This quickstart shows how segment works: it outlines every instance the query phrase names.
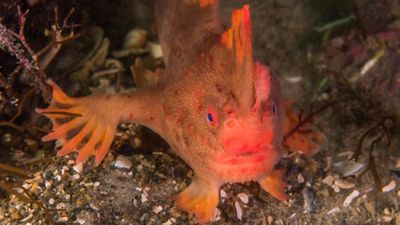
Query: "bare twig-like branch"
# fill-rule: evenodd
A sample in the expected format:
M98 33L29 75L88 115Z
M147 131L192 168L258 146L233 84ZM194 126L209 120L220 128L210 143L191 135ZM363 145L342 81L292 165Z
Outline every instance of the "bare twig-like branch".
M306 124L312 122L313 118L317 115L324 111L330 107L337 102L334 99L327 103L327 104L316 110L311 110L311 111L304 119L303 116L303 110L300 111L299 118L298 122L295 127L294 127L284 136L283 140L285 141L292 135L297 132L309 132L306 130L299 130Z
M33 89L31 89L22 99L17 109L17 111L11 119L7 121L0 121L0 127L2 126L6 126L11 127L15 129L16 129L21 132L26 129L25 127L21 126L15 124L15 120L21 115L23 107L28 98L33 94Z

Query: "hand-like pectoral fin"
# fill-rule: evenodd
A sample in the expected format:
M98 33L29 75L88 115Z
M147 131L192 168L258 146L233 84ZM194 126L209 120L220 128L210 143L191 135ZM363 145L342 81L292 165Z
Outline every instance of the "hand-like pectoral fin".
M269 174L265 176L258 181L263 190L264 190L280 201L284 201L288 199L288 197L285 192L285 188L287 187L287 183L282 180L282 178L284 174L284 170L274 170Z
M54 83L49 82L53 89L53 98L49 107L45 109L36 109L36 111L51 119L53 126L53 132L50 133L42 138L43 141L50 141L59 139L63 141L63 146L57 155L62 156L74 151L79 153L76 162L78 163L86 161L90 155L96 155L96 164L99 164L105 157L111 144L116 131L115 127L118 124L112 124L110 118L103 118L99 112L103 109L98 109L95 107L90 107L90 102L81 100L84 98L72 98L68 96ZM96 99L92 97L91 101L96 101Z
M177 195L175 199L177 208L184 211L195 214L198 219L198 222L202 224L210 221L218 204L219 200L219 185L211 182L199 179L195 179L190 186L183 191Z

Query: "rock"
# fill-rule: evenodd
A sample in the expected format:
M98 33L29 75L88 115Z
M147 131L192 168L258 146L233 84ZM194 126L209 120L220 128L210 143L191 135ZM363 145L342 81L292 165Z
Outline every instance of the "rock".
M247 194L242 192L243 193L240 193L237 195L238 197L244 204L248 204L249 200L249 196Z
M155 214L156 214L160 213L163 209L163 207L161 206L154 206L152 209Z
M355 187L355 184L352 183L345 180L337 179L339 180L335 180L334 182L334 186L335 185L342 189L350 189Z
M38 195L42 192L42 188L40 187L39 187L38 183L33 183L30 189L30 191L36 195Z
M149 43L150 51L154 59L162 58L163 55L162 52L161 46L158 44L153 43Z
M68 217L62 217L58 219L57 222L64 223L68 222Z
M334 164L334 166L344 177L356 175L360 173L364 170L365 166L365 164L354 160L342 160L344 161L340 161Z
M143 47L144 45L147 41L147 31L146 31L142 29L134 29L130 31L129 31L125 38L124 44L123 45L123 49L138 48Z
M396 182L393 180L391 180L387 185L382 188L382 192L389 192L395 189L396 185Z
M268 224L272 224L273 220L273 217L271 216L267 216L267 220Z
M389 216L383 216L382 218L384 222L389 223L393 220L393 217Z
M303 207L307 212L312 213L310 212L315 212L316 208L316 202L315 195L311 188L305 186L302 191L302 193L304 201Z
M220 189L220 194L221 198L225 198L227 196L226 192L222 189Z
M72 177L73 180L77 180L80 179L80 175L78 174L74 174Z
M76 164L73 168L74 171L78 173L81 173L83 169L83 163L78 163L80 164Z
M55 203L55 199L54 198L50 198L49 200L49 204L52 205L56 204Z
M115 164L114 162L114 167L119 168L130 169L132 166L133 165L131 161L127 158L125 156L119 155L116 159Z
M326 176L322 181L323 183L329 186L332 186L334 181L334 177L330 175Z
M243 212L239 202L237 201L235 201L234 205L235 203L235 206L237 219L242 220Z
M360 194L361 193L357 190L354 190L351 194L347 196L343 204L344 208L345 207L351 206L350 205L354 199L358 197Z
M327 215L330 215L335 214L340 212L340 208L336 207L332 209L327 212Z
M3 220L4 218L4 213L2 208L0 208L0 220Z

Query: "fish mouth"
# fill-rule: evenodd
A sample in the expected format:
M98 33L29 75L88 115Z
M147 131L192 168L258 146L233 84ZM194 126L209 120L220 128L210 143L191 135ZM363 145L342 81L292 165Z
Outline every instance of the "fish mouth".
M230 156L231 155L224 155L215 160L215 163L225 166L239 166L252 165L261 163L265 162L269 157L270 159L270 154L266 151L249 151L247 152L243 152L234 154Z

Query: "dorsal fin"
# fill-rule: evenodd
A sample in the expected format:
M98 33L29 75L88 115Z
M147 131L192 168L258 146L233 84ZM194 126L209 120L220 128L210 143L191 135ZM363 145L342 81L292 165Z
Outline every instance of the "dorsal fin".
M179 71L191 65L196 57L201 53L209 49L211 45L218 41L219 35L223 32L223 28L219 13L219 0L155 0L156 25L159 37L168 71L170 70L179 75Z
M229 50L227 51L232 51L234 58L235 74L239 76L240 88L240 102L244 109L250 109L254 101L254 62L252 46L252 27L250 15L250 9L249 5L244 5L243 8L232 11L231 24L231 28L224 32L221 37L221 43Z
M249 9L249 5L245 5L243 8L232 11L231 24L232 22L231 28L230 28L222 34L221 41L228 48L233 50L236 58L237 63L241 64L248 60L249 61L253 61L252 44L252 27Z

